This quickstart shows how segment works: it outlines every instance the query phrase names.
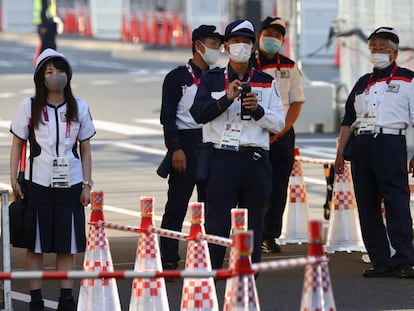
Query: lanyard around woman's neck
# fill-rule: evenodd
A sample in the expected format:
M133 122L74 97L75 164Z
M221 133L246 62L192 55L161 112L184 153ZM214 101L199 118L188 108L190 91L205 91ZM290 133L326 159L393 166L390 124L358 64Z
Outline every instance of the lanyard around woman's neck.
M53 146L53 138L52 140L53 135L51 127L49 121L49 117L47 109L47 105L44 105L43 108L43 114L45 122L47 122L48 126L48 141L50 146ZM66 117L66 126L65 141L65 145L69 145L70 139L70 131L71 125L70 121L68 117L67 110L65 115ZM56 120L56 126L58 129L58 126L59 120ZM56 149L57 151L59 150L57 149ZM57 156L59 155L57 154L56 154Z

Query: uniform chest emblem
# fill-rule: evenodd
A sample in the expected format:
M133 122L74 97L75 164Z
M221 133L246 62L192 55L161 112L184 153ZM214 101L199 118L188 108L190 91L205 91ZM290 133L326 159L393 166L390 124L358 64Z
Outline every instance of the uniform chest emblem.
M290 74L289 70L281 70L280 73L280 77L284 79L288 79L290 78Z
M398 93L399 91L400 85L396 84L389 84L386 90L386 92Z

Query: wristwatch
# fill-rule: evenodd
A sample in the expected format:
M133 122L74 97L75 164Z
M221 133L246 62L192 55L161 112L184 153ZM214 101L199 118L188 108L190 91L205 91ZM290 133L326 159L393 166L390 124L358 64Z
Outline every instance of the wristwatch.
M91 187L92 187L94 183L93 182L92 180L84 180L83 183L83 185L87 185Z

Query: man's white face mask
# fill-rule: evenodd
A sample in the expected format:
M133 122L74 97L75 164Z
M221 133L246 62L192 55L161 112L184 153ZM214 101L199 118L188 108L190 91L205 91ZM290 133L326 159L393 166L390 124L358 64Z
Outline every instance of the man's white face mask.
M242 43L234 43L229 45L229 55L230 59L237 63L243 63L247 62L250 58L252 51L252 47L250 44Z
M212 65L216 64L217 61L219 56L220 51L215 49L210 48L208 47L200 41L200 42L203 46L205 50L205 52L203 53L199 50L196 51L201 55L201 56L206 63L207 64L211 66Z
M374 67L374 68L381 69L388 67L391 64L390 60L390 56L389 54L381 53L372 53L370 59Z

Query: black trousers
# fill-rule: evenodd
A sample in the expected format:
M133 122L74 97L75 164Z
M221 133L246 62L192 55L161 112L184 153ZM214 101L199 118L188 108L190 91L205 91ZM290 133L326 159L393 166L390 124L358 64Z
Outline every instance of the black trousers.
M272 167L272 190L266 208L264 219L263 237L270 238L277 238L281 235L283 216L286 204L289 181L294 162L295 133L292 127L284 136L270 145L270 159Z
M410 194L408 182L406 137L402 135L391 135L378 134L374 135L360 135L355 137L351 166L354 188L359 213L362 236L373 266L389 266L393 267L403 264L414 264L413 234L412 221L410 210ZM386 226L384 225L381 210L381 201L383 197L386 217ZM397 253L390 258L390 249L388 239Z
M193 192L195 186L197 187L198 201L205 202L206 181L196 181L197 153L199 144L202 140L202 135L201 128L197 130L188 130L180 131L180 142L187 159L187 167L184 173L171 172L168 181L169 186L167 196L167 201L161 224L161 228L177 231L181 231L183 222L186 216L188 204ZM163 262L176 262L181 259L178 252L179 240L161 237L160 240L160 251Z
M39 27L38 30L39 37L41 41L41 49L40 53L44 50L48 48L54 49L55 50L57 49L56 40L57 30L55 22L51 22L47 27L47 32L43 33L45 34L40 33Z
M238 152L215 150L209 173L206 208L206 233L225 237L229 237L231 228L231 209L236 207L248 209L248 228L254 232L254 245L252 256L252 262L259 262L261 258L261 236L263 220L263 213L267 199L271 189L271 170L268 152L262 152L259 158L255 156L255 152L251 151ZM225 254L227 248L209 243L210 256L213 269L217 269L222 268Z

